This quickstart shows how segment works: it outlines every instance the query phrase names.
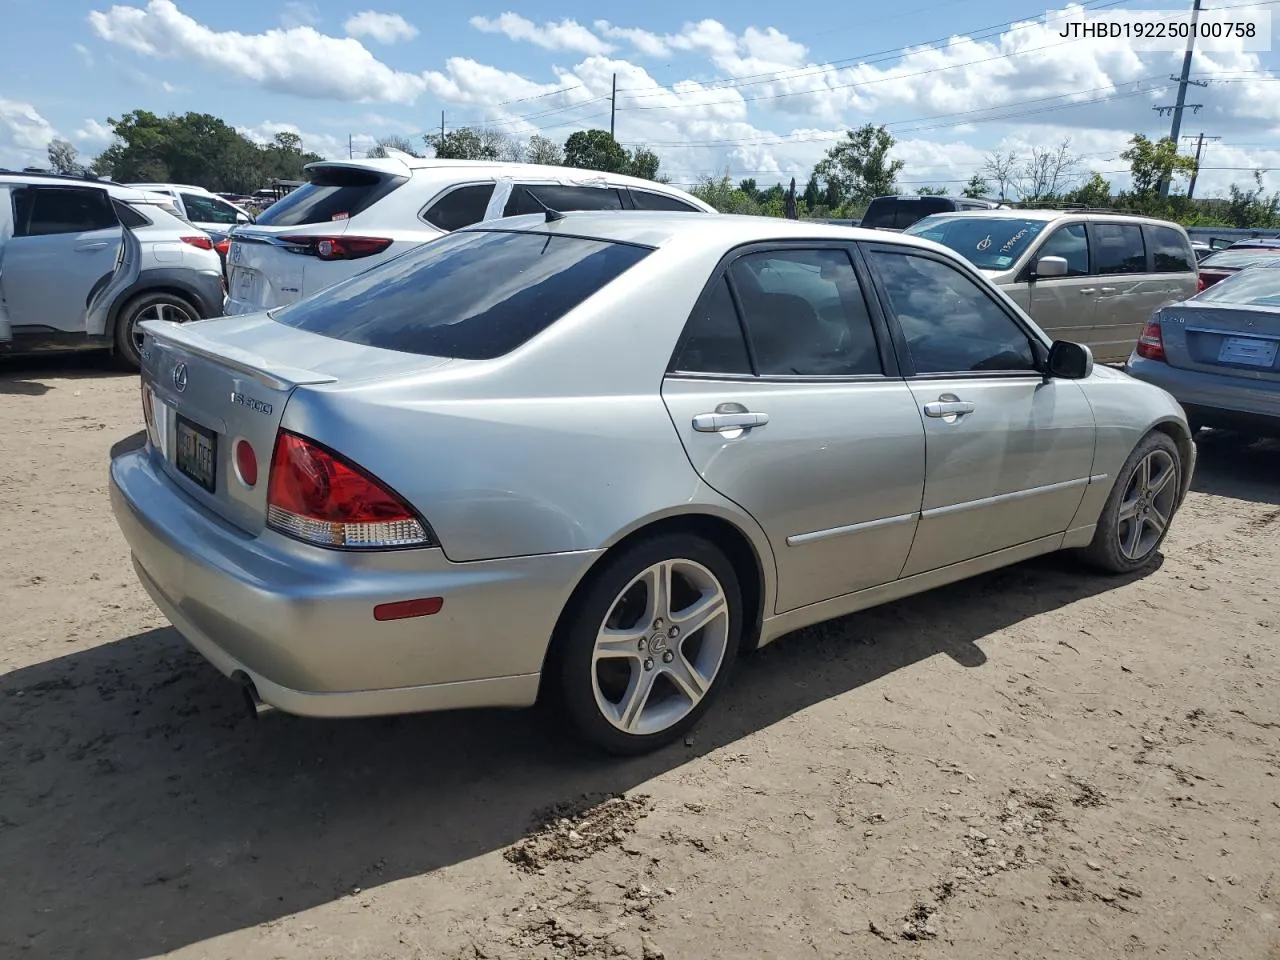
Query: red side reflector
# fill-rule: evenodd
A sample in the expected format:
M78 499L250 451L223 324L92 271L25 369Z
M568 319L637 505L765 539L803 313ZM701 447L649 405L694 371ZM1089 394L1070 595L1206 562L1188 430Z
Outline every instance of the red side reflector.
M440 611L443 605L443 598L435 597L381 604L374 607L374 619L378 621L386 621L432 615Z
M235 444L235 464L241 480L247 487L255 487L258 481L258 463L256 453L248 441L241 439Z

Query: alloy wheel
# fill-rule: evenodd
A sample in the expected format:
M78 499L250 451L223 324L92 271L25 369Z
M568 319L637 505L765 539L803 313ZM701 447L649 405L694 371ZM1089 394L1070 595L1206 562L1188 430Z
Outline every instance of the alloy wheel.
M134 315L130 331L131 336L136 350L141 352L144 338L138 326L143 322L149 320L171 321L181 323L193 322L196 318L187 308L175 302L157 302L148 306Z
M689 715L708 694L724 663L730 628L730 611L723 586L709 568L689 559L672 559L653 564L634 577L613 602L597 635L592 655L592 682L596 703L603 716L619 731L639 736L661 733Z
M1132 473L1119 504L1117 531L1119 549L1123 556L1132 561L1141 560L1156 547L1167 528L1175 508L1178 491L1174 479L1179 471L1173 458L1166 450L1156 449L1145 456Z

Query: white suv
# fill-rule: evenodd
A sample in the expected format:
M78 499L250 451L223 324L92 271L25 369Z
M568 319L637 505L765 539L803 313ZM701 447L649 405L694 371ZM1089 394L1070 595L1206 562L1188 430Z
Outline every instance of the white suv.
M561 167L514 163L413 158L405 154L383 159L316 162L306 168L310 180L263 211L254 225L235 228L227 258L229 294L224 307L229 316L256 312L289 304L451 231L485 220L553 210L652 210L715 213L714 209L691 195L670 186L633 177Z
M131 183L126 185L136 189L164 194L173 200L181 215L199 229L209 234L216 241L228 235L235 226L253 223L253 217L248 211L201 187L179 184L157 183Z
M140 341L137 325L147 318L189 322L220 314L224 293L221 265L209 236L181 218L169 197L108 182L73 177L0 171L0 355L32 353L47 350L111 349L127 366L138 369Z

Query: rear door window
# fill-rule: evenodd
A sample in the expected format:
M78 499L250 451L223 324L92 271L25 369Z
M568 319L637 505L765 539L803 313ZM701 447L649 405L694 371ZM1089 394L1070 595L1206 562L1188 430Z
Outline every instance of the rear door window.
M883 228L904 229L926 216L938 213L953 212L956 208L955 201L949 198L923 196L919 197L886 197L873 200L864 215L861 226L872 228Z
M77 233L118 227L119 222L106 191L98 189L73 187L40 187L21 191L18 201L18 219L15 225L15 236L36 236Z
M358 215L408 181L407 177L374 170L334 166L317 168L309 171L311 181L296 188L267 208L256 220L259 226L295 226L345 220Z
M494 183L463 185L451 190L430 204L423 214L423 219L430 224L448 232L478 223L483 220L494 189Z
M620 210L625 208L620 192L617 188L605 187L572 186L556 184L514 183L503 216L512 216L545 212L534 198L552 209L563 212L597 210Z
M180 195L187 214L187 219L193 222L198 222L233 225L237 223L237 212L234 207L217 198L184 192Z
M1093 227L1095 241L1095 254L1098 273L1104 275L1139 274L1147 272L1147 258L1142 229L1138 224L1096 223Z
M667 195L645 190L639 190L632 188L629 192L636 210L687 212L701 212L698 208L684 201Z
M323 297L305 299L275 312L272 317L280 323L337 339L407 353L476 360L500 357L534 337L650 254L652 248L576 237L504 231L467 230L450 234L329 288Z
M1187 238L1180 232L1170 227L1154 225L1145 226L1148 242L1152 249L1155 273L1190 273L1195 271L1196 258Z

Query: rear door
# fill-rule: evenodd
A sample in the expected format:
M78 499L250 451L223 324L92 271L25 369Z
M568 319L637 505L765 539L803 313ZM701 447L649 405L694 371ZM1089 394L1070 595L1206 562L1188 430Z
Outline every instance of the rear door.
M12 331L5 298L4 271L4 259L6 246L13 233L13 205L12 188L5 184L0 184L0 344L12 340Z
M4 290L10 323L15 327L32 326L64 333L85 333L86 312L92 292L115 272L120 253L121 227L105 189L85 186L23 186L15 191L15 218L13 236L7 241L4 257Z
M1197 293L1198 265L1197 257L1189 239L1182 230L1168 225L1144 223L1142 227L1151 259L1150 267L1152 276L1159 282L1161 300L1154 309L1189 298Z
M1095 219L1089 225L1094 268L1098 281L1093 336L1088 342L1097 360L1110 363L1122 362L1128 358L1144 326L1154 312L1168 301L1171 284L1167 276L1152 272L1150 256L1142 225L1135 221Z
M924 437L919 410L897 370L878 305L869 297L850 247L828 243L743 247L721 263L691 316L662 387L663 398L691 463L705 482L753 516L768 536L777 566L777 613L895 580L901 572L915 531L923 488Z
M1045 380L1038 370L1029 332L978 280L941 256L913 248L868 244L867 255L898 343L908 385L925 424L926 468L921 517L903 576L929 571L1064 532L1077 511L1090 478L1095 442L1094 416L1083 390L1073 381Z

